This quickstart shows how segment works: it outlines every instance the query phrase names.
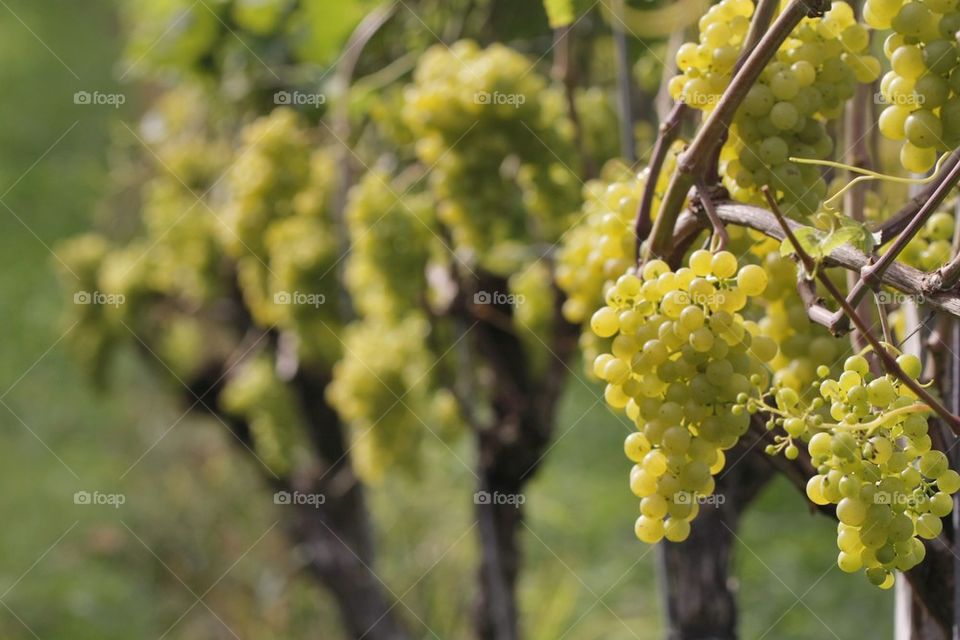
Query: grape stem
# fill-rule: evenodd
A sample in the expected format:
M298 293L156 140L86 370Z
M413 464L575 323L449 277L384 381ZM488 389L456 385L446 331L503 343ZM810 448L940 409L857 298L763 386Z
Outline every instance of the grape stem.
M716 252L724 250L729 242L729 236L723 222L718 216L714 202L709 189L701 180L697 187L698 198L709 221L713 229L713 234L711 240L711 251Z
M634 231L636 239L635 258L639 264L641 252L641 246L648 236L653 225L652 216L652 207L658 181L666 158L671 146L678 136L683 121L689 112L688 104L681 102L677 102L660 125L657 138L654 145L650 161L646 173L644 188L634 224Z
M651 233L651 240L647 247L646 257L663 256L670 248L674 227L688 193L694 182L694 176L705 176L708 170L707 164L714 156L714 151L728 130L737 110L766 67L786 39L803 18L822 14L829 6L829 0L793 0L768 29L734 76L716 107L711 113L687 149L678 159L678 166L669 184Z
M960 435L960 418L949 411L921 385L915 380L906 374L886 348L872 334L851 303L838 289L831 279L821 271L817 276L820 282L841 307L842 313L846 314L874 350L886 370L896 377L916 395L932 408L951 428L955 434ZM805 270L809 273L815 268L816 264L799 243L779 208L769 188L765 186L762 190L774 214L784 233L791 242Z

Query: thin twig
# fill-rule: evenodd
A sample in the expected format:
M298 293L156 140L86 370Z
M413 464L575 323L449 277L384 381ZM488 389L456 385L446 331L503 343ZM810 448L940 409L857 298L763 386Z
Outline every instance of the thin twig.
M699 200L707 217L711 224L713 232L711 243L711 249L714 251L721 251L725 249L729 241L729 237L724 224L717 214L714 202L707 187L701 182L697 187L697 191Z
M646 180L634 224L634 231L636 239L635 258L639 261L642 243L646 240L652 227L652 207L658 181L671 146L678 136L681 125L690 108L685 103L677 102L665 119L661 122L646 174Z
M851 305L857 305L869 289L878 287L882 282L883 273L891 265L906 246L919 231L929 217L936 211L960 178L960 162L936 181L937 187L926 202L922 206L907 226L894 242L890 249L873 264L868 266L861 271L861 278L856 283L846 299ZM836 327L846 326L847 317L839 312L835 314L834 323Z
M896 377L945 421L957 435L960 435L960 417L953 414L915 380L905 373L884 345L874 337L855 309L825 273L819 269L813 259L804 250L786 221L768 187L764 187L763 192L777 221L792 244L807 274L816 274L820 282L840 306L868 342L886 370Z

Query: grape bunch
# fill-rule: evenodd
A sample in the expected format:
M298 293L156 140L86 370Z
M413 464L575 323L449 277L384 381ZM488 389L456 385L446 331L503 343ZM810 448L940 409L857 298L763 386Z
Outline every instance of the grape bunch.
M750 19L754 10L754 3L749 0L723 0L709 8L699 22L699 43L687 42L677 50L676 61L679 73L670 80L667 88L674 100L704 111L710 111L715 107L730 81L750 26Z
M427 265L432 255L443 249L431 228L434 224L431 199L425 194L400 194L401 187L393 185L389 173L379 169L372 169L350 191L344 214L351 248L346 264L344 279L353 304L360 315L389 318L402 316L410 310L422 308L425 303Z
M369 482L381 482L387 472L397 468L410 472L416 472L419 456L419 443L431 432L442 437L449 436L458 423L455 405L447 392L437 392L433 372L434 359L425 345L431 327L421 314L411 313L398 320L369 318L349 324L344 331L344 356L333 366L333 378L326 391L328 401L349 425L352 435L352 451L358 474Z
M312 361L331 362L339 355L340 344L333 333L339 324L337 272L340 251L335 230L329 216L336 174L333 156L326 148L311 149L310 132L297 114L287 108L278 108L268 115L256 120L243 129L235 163L229 173L217 229L222 248L236 263L237 277L244 300L259 326L278 326L295 339L300 355Z
M900 162L906 170L916 173L925 173L933 167L939 154L957 147L960 143L960 59L955 35L960 29L960 11L955 0L928 0L924 2L904 2L900 0L870 0L865 6L865 16L871 25L877 28L892 28L894 32L884 42L884 51L893 68L881 80L881 93L888 105L879 116L879 129L889 139L903 142L900 152Z
M774 60L765 68L756 84L750 88L735 118L729 138L721 153L721 172L725 185L733 198L741 202L762 203L761 186L770 186L787 214L805 216L815 212L827 193L827 186L817 166L793 164L788 158L795 157L824 160L831 157L834 149L833 139L824 125L842 114L844 102L853 97L857 83L871 83L880 73L880 62L868 53L869 32L856 22L851 6L842 2L835 2L822 18L805 18L780 48Z
M274 474L283 475L292 467L297 446L305 432L301 423L296 401L287 385L278 375L270 358L259 356L237 366L228 379L218 399L227 412L242 417L249 423L257 456Z
M689 535L690 521L697 515L700 500L713 494L714 476L724 467L724 451L734 446L747 430L750 418L744 406L749 398L759 398L770 382L765 365L777 353L776 343L759 334L759 327L739 314L749 299L763 294L768 277L761 267L749 264L739 269L737 259L730 252L693 251L687 266L674 272L660 259L647 262L638 275L628 270L606 292L606 305L594 313L589 323L596 336L612 339L610 351L597 356L593 364L595 376L606 382L604 397L611 407L624 411L639 429L624 442L627 455L635 464L630 475L631 490L642 499L635 532L643 542L654 543L664 537L679 542Z
M952 511L952 496L960 487L960 475L949 469L947 457L933 447L928 432L929 407L918 400L911 390L893 375L871 375L868 362L861 354L846 359L842 374L835 379L827 377L819 385L819 397L811 403L781 402L779 416L775 421L785 430L767 452L792 449L788 457L796 456L797 442L804 441L817 472L807 483L807 496L818 505L835 504L838 520L838 565L845 573L863 569L870 583L885 589L894 584L894 570L907 571L923 560L925 552L921 539L934 539L942 532L942 519ZM906 374L915 379L920 376L921 362L915 355L900 355L896 360ZM819 374L828 376L827 367L821 367Z
M634 173L625 166L612 164L605 169L605 179L591 180L584 188L584 199L579 222L564 236L558 251L554 278L566 297L562 307L563 316L570 322L579 324L587 322L592 314L604 304L604 291L634 264L636 252L634 224L638 206L646 184L646 172ZM655 213L676 164L676 156L682 146L678 142L670 150L658 179L652 209ZM586 327L581 335L580 344L587 363L591 361L607 345Z
M572 140L573 129L567 114L562 91L549 86L526 57L504 46L495 44L484 50L471 41L459 41L451 47L437 46L427 51L419 61L412 84L404 94L403 120L417 139L416 150L421 163L430 168L430 184L437 203L437 217L451 232L454 245L463 263L480 265L496 275L506 275L520 267L517 261L498 259L516 253L510 248L536 241L553 242L565 231L578 204L579 181L571 169L579 164Z

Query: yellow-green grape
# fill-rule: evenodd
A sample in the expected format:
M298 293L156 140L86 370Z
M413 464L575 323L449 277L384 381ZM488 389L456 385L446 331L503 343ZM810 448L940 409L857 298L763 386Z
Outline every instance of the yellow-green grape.
M873 82L880 74L880 63L868 53L869 35L866 29L856 22L852 9L845 2L834 2L823 18L805 18L794 30L745 97L732 126L731 133L721 153L721 174L725 185L733 198L741 202L758 203L763 201L761 187L771 187L786 213L793 215L809 215L816 211L828 191L818 167L790 162L791 157L828 159L834 151L833 141L825 126L826 122L841 115L844 103L853 96L856 84Z
M499 275L508 275L526 261L499 260L504 254L499 245L537 241L555 242L568 227L577 204L580 184L572 168L580 163L572 141L573 132L562 91L549 85L526 57L500 44L483 49L468 40L431 48L419 59L413 82L406 91L402 113L404 121L416 138L416 155L429 170L431 189L437 201L437 216L449 229L461 261L475 263Z
M750 398L760 399L770 380L764 363L776 355L776 343L758 333L756 325L745 321L739 312L747 304L747 294L740 288L742 283L757 296L763 291L765 278L751 266L739 269L736 257L728 252L711 253L700 249L691 254L687 266L674 272L662 260L647 261L638 273L630 269L605 290L606 305L595 311L590 320L591 330L600 338L610 338L610 348L593 361L594 374L607 383L604 394L610 407L624 411L639 429L625 440L625 453L634 463L629 487L641 500L635 531L641 540L652 544L662 538L678 542L689 536L689 523L697 514L701 501L709 501L715 484L713 477L724 467L724 451L734 446L750 425L745 405Z
M345 345L342 359L333 368L333 379L326 392L327 399L351 428L352 452L358 473L367 481L378 482L394 467L415 473L417 467L419 444L433 429L431 411L440 410L447 421L450 417L449 403L434 404L431 400L435 383L431 374L435 359L425 345L430 327L422 314L412 313L401 319L387 321L371 318L347 325L343 336Z
M242 417L249 423L255 451L259 459L279 476L286 473L291 469L296 448L302 441L304 433L296 402L286 384L279 377L272 362L265 357L257 357L236 367L227 380L218 400L227 412Z
M803 438L817 473L807 483L807 497L817 505L835 504L838 521L838 566L847 573L863 570L871 583L882 588L892 587L894 571L907 571L924 559L923 539L937 538L942 529L942 518L950 514L953 504L951 495L960 489L960 474L950 469L946 455L932 448L927 424L931 411L903 382L891 375L873 376L867 360L859 354L847 358L840 376L824 379L819 385L819 401L805 405L782 403L774 412L787 435L776 437L782 443ZM921 373L920 360L913 355L899 355L897 362L914 379Z
M960 25L960 13L956 2L949 0L926 2L895 0L871 0L865 4L865 18L875 28L893 28L893 33L885 40L884 51L892 66L881 82L881 94L888 105L881 114L879 122L881 134L893 140L904 141L899 154L901 164L907 171L920 174L927 172L933 167L939 154L954 149L960 142L960 55L955 35Z

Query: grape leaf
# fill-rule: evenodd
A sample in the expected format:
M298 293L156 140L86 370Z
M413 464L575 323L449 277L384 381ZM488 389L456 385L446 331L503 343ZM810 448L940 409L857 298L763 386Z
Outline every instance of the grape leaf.
M588 8L587 3L583 0L543 0L544 8L548 17L550 27L555 29L567 26L574 22L580 14L584 13Z

